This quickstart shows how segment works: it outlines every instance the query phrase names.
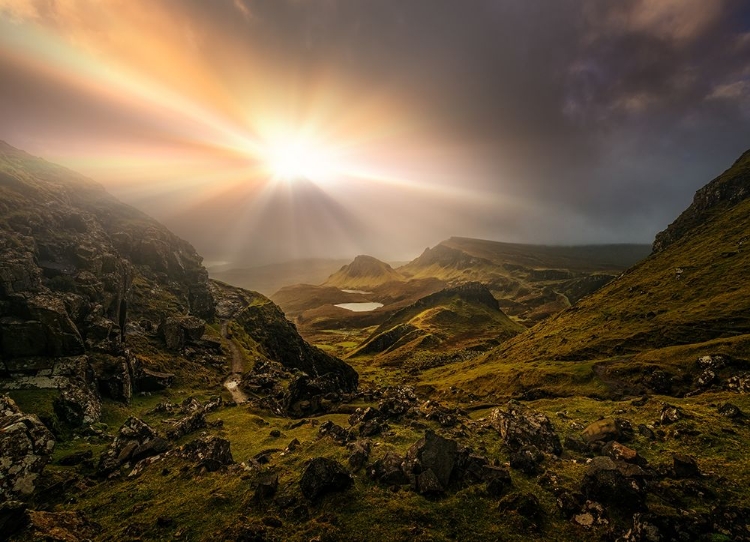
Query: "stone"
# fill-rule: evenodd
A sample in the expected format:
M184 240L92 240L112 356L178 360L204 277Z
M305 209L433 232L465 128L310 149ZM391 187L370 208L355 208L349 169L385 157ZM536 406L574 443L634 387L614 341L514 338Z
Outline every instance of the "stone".
M606 504L625 510L638 510L644 508L646 491L645 482L637 469L629 469L627 464L613 461L610 457L599 456L592 459L588 466L581 483L581 492L587 499Z
M440 436L427 429L423 438L408 449L403 466L403 470L409 477L413 487L420 493L424 492L419 480L430 481L429 492L434 492L434 479L444 491L448 488L458 455L458 444L454 441ZM425 471L432 471L433 476L419 478Z
M10 538L28 524L28 517L26 513L27 508L27 504L23 502L14 500L0 502L0 532L3 539Z
M382 458L377 460L368 470L368 475L373 479L387 485L404 485L409 483L409 480L402 468L402 464L404 461L404 457L392 451L388 451Z
M162 372L151 370L143 367L138 373L135 384L137 389L140 391L160 391L171 387L174 382L175 375L171 373Z
M197 410L175 422L171 428L167 432L167 437L172 440L176 440L186 435L197 431L206 427L207 424L203 410Z
M607 441L616 439L620 437L620 431L614 418L606 418L589 424L582 432L582 436L588 444L599 441Z
M739 407L731 403L724 403L718 407L718 412L725 417L734 419L744 417L743 413Z
M350 452L348 463L355 473L364 467L369 457L371 446L369 440L360 440L349 444L348 448Z
M562 452L560 440L552 424L546 415L528 408L514 401L509 402L505 411L498 408L490 412L488 419L490 425L498 431L506 444L513 452L526 445L533 445L540 451L560 456Z
M95 538L97 534L101 532L101 527L97 524L89 521L81 511L69 512L60 512L28 511L29 531L33 540L44 540L50 542L81 542Z
M35 489L37 479L49 461L55 446L55 440L53 436L36 415L24 414L10 397L0 394L0 501L22 500L28 498Z
M147 424L138 418L134 417L130 417L120 428L117 435L111 444L102 452L97 469L98 476L105 476L119 469L122 465L131 460L134 452L140 448L141 450L141 460L146 456L142 453L147 449L141 447L150 442L158 437L157 433Z
M101 402L99 398L85 383L70 381L68 384L60 389L60 394L54 401L53 405L58 418L76 427L87 425L98 422L101 416Z
M303 496L311 501L315 501L327 493L342 491L347 489L353 485L353 479L345 467L336 461L325 457L318 457L311 460L305 468L299 483Z
M602 448L602 454L606 455L615 460L619 460L632 463L638 463L641 459L637 451L621 444L616 441L611 441Z
M164 339L167 347L171 350L181 350L188 344L193 343L201 338L205 331L205 321L193 316L171 316L164 319L159 328L159 332Z
M194 462L197 469L205 469L210 472L214 472L224 467L234 463L229 441L225 439L213 436L199 438L190 442L180 448L179 453L182 456Z
M499 502L498 508L502 511L512 511L529 520L534 521L540 519L544 513L536 496L530 493L520 493L516 492L508 495Z
M673 461L673 473L674 477L679 479L684 478L691 478L700 477L701 473L696 460L694 457L686 454L676 453L672 453Z
M683 413L678 407L665 403L662 408L660 415L660 421L662 425L666 425L674 423L678 421L683 418Z
M340 445L345 445L349 440L349 432L342 427L329 420L327 420L320 425L318 435L322 437L328 436Z
M492 497L500 497L512 487L512 481L510 473L508 469L504 467L500 467L486 466L484 475L486 480L485 487L486 492Z
M534 445L526 445L510 454L510 464L511 468L518 470L528 475L534 475L539 473L541 469L540 466L545 457Z
M267 471L259 474L255 482L254 500L261 502L272 498L276 493L279 485L278 478L278 474L272 471Z

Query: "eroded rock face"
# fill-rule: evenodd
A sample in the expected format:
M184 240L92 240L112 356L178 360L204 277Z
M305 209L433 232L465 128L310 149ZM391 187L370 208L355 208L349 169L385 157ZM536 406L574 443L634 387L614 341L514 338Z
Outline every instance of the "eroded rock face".
M165 341L168 349L175 350L180 350L189 344L199 340L205 331L205 321L193 316L170 316L165 319L160 326L159 330Z
M512 401L507 404L507 410L495 409L488 415L489 424L498 431L508 447L513 451L517 451L524 446L533 445L540 451L559 455L563 452L559 437L547 416L539 412L530 409L518 403Z
M97 394L86 385L80 382L75 381L71 381L60 389L60 395L54 402L55 411L60 419L74 426L79 426L88 425L97 422L101 416L101 403Z
M305 468L300 481L300 488L304 496L308 499L313 501L317 500L324 495L331 492L342 491L349 488L353 485L353 480L347 469L342 465L336 461L325 457L318 457L311 460Z
M34 491L37 478L49 461L55 445L54 437L37 416L24 414L10 397L1 394L0 399L0 502L27 498Z

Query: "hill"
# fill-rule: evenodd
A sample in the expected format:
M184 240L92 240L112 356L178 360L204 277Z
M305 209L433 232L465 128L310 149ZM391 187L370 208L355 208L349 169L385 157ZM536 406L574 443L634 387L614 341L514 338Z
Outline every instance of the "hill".
M360 289L377 287L390 282L401 282L405 279L388 264L370 256L359 255L349 264L342 266L340 270L330 276L323 284L323 286L332 286L343 289Z
M666 371L665 379L675 382L675 389L685 391L692 383L691 373L697 370L695 359L698 355L720 353L742 359L750 353L750 284L746 279L750 263L750 153L745 153L733 166L697 192L693 203L667 230L657 235L653 253L621 276L571 308L543 322L494 351L465 374L451 379L463 381L467 387L494 393L506 393L510 367L534 366L537 378L532 385L544 388L544 374L590 381L605 393L621 388L644 389L654 371ZM517 383L515 390L523 388L523 384ZM447 375L434 374L438 380Z
M473 282L445 289L421 298L412 304L397 311L382 324L352 353L350 357L366 355L373 356L379 364L406 364L416 367L418 361L421 368L429 364L433 365L442 364L434 356L430 359L416 359L419 352L439 351L444 364L446 355L466 348L476 351L487 349L521 332L525 328L511 320L500 310L497 301L486 287L479 283Z

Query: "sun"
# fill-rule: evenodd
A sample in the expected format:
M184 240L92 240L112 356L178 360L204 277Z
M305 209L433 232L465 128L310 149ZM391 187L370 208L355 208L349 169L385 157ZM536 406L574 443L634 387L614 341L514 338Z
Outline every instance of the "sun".
M299 138L291 138L275 142L268 146L265 158L266 167L274 178L288 182L303 179L319 182L329 181L335 175L337 170L335 157L333 152L323 146L312 141Z

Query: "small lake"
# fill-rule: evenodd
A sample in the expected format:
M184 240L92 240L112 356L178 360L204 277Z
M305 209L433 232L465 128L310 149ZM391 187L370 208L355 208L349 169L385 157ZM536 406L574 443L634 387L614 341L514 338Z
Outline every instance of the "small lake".
M362 302L358 303L348 303L336 304L335 306L351 311L356 312L367 312L372 311L378 308L383 307L383 303L373 302Z
M341 291L345 293L355 294L368 295L373 293L374 292L362 291L364 290L348 289L342 289Z

